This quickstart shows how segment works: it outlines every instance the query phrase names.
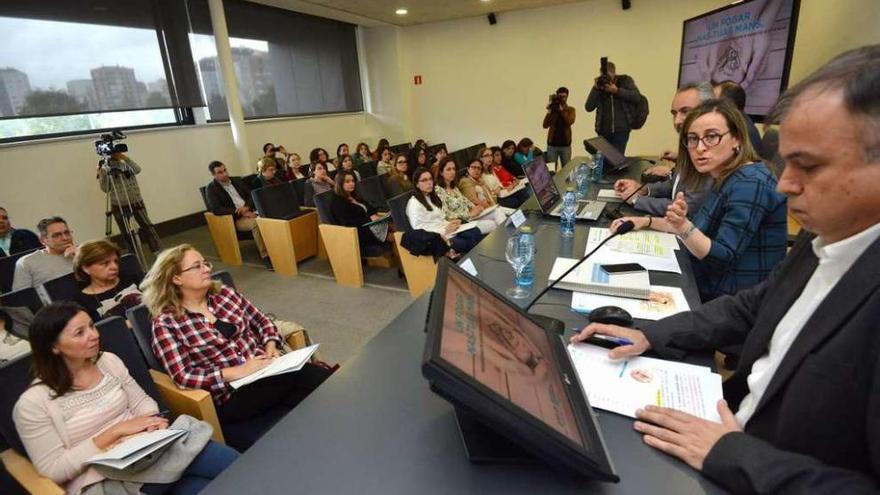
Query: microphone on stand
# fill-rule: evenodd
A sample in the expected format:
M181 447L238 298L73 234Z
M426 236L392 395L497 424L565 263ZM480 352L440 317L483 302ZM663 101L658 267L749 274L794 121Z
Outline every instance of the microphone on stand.
M632 221L626 221L621 223L617 230L601 242L592 250L581 258L581 259L565 272L556 280L551 283L538 294L523 310L527 313L534 304L547 292L554 287L570 273L573 271L609 241L616 236L623 235L633 230L635 226ZM531 315L535 317L540 315Z
M613 220L624 216L620 210L623 204L627 204L630 199L638 194L649 184L667 181L669 176L662 176L651 174L642 174L642 184L632 193L625 198L613 209L607 212L606 216Z

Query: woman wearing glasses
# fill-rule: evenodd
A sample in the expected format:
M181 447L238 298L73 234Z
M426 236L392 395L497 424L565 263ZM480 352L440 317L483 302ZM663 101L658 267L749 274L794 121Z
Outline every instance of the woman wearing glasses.
M396 196L409 191L413 190L414 186L410 178L410 168L407 156L403 152L395 155L393 160L394 166L388 175L388 186L392 196Z
M433 177L427 168L418 168L415 173L416 188L406 207L406 215L413 229L439 234L450 249L446 255L452 259L457 259L475 246L484 236L476 226L456 233L462 224L461 219L447 220L443 210L443 204L435 190Z
M226 438L239 450L246 449L266 431L280 415L294 407L331 374L330 370L307 363L299 372L264 378L238 389L233 389L229 383L263 369L279 356L282 348L282 337L273 322L249 301L232 288L222 285L211 277L212 264L190 245L184 244L161 252L142 283L144 301L153 316L152 350L174 382L180 387L204 389L211 393L224 432L229 425L238 434L236 439Z
M506 207L515 209L522 205L529 197L528 190L521 188L517 189L520 185L518 179L502 167L500 158L501 150L497 148L499 156L498 162L496 165L495 154L492 149L484 147L480 149L478 153L483 169L483 181L495 198L498 204Z
M506 216L497 208L490 212L485 212L486 208L474 204L463 195L458 188L457 166L453 158L447 157L440 161L435 188L435 192L442 202L442 209L447 220L475 221L482 233L487 234L491 232L506 221Z
M677 166L681 172L681 183L684 189L698 189L708 174L715 182L699 210L690 219L683 193L679 192L663 217L627 217L613 221L611 228L615 231L622 221L631 220L637 229L648 228L676 234L690 252L701 297L704 302L726 294L731 294L761 282L785 255L787 240L786 198L776 191L777 180L764 163L760 162L748 138L747 128L741 113L729 102L722 100L709 100L691 111L683 124Z

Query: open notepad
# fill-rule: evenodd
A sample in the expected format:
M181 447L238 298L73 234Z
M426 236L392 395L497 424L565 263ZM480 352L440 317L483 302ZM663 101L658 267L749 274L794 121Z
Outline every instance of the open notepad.
M320 344L315 344L310 346L285 354L277 358L270 364L260 370L240 379L230 382L231 386L236 389L254 382L263 378L298 371L304 366L316 351Z
M720 423L721 419L717 411L717 402L723 398L721 376L714 373L707 367L638 356L619 360L609 360L607 349L587 344L569 344L568 352L591 406L635 418L635 411L647 405L667 407Z
M464 223L459 226L456 230L448 234L447 233L447 238L451 238L464 231L471 229L478 228L476 224L472 222Z
M87 464L98 464L121 470L151 454L169 445L176 440L185 436L190 432L186 430L176 429L163 429L138 434L130 437L106 451L96 455L87 460Z
M502 188L498 195L499 198L505 198L518 192L526 188L526 181L520 180L516 186L509 190L504 188Z
M561 280L555 287L574 291L649 300L650 286L649 275L647 271L621 274L607 274L599 264L583 263ZM549 283L553 283L580 260L575 259L558 257L554 263L548 278Z

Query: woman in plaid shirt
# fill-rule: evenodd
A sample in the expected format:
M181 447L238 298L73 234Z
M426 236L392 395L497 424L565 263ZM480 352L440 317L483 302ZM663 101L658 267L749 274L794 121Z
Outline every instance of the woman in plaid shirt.
M785 196L776 191L777 180L764 163L760 162L749 139L744 118L732 103L724 99L706 101L689 113L682 127L677 166L681 172L681 189L694 190L709 176L716 182L691 221L688 217L688 208L681 191L668 209L665 217L625 217L612 223L612 231L624 220L632 221L637 229L650 228L676 234L691 254L695 275L703 302L750 287L764 280L786 253L787 237L787 205Z
M280 417L294 407L332 373L323 367L306 364L300 371L265 378L235 390L228 383L249 375L268 365L272 359L280 355L282 340L273 322L239 293L211 278L212 264L190 245L184 244L161 252L142 284L143 298L154 318L152 347L154 353L176 384L183 388L199 388L211 392L224 432L232 424L237 438L228 438L229 443L238 449L246 449Z

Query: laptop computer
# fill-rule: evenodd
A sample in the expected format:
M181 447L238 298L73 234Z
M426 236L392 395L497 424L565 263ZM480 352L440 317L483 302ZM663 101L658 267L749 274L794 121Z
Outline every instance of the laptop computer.
M560 217L562 206L561 195L547 167L543 156L539 156L524 166L527 177L543 214L552 217ZM577 209L576 218L586 220L597 220L601 215L607 203L600 201L579 201Z
M603 137L596 137L584 140L584 145L587 152L594 156L598 150L604 155L604 168L606 172L619 172L625 170L629 165L639 163L645 159L634 157L626 157L616 148Z

